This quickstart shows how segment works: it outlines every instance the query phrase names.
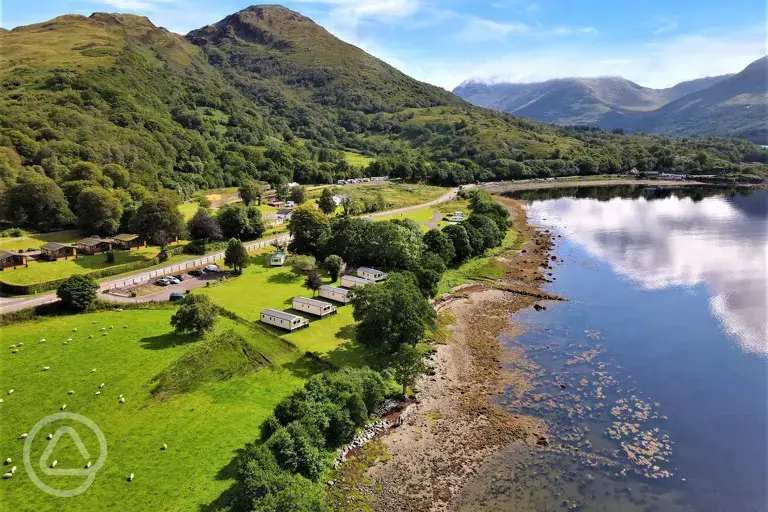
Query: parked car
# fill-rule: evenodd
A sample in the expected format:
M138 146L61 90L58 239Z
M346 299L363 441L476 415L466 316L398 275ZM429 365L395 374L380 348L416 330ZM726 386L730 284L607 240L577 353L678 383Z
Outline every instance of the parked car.
M169 297L169 301L171 302L175 302L183 300L185 297L183 293L179 292L172 292Z
M166 278L161 278L155 281L156 286L157 285L162 286L167 286L171 284L169 280Z
M190 271L187 273L191 276L198 277L203 275L203 271L199 269L194 269Z
M214 264L210 264L205 267L205 271L210 272L219 272L219 266Z
M183 275L179 274L180 275L174 275L173 277L180 282L184 281L184 279L185 279Z

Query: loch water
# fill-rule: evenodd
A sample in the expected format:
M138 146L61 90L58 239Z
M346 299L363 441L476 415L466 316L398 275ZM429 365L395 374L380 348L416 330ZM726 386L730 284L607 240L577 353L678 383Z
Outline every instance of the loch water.
M543 447L515 446L497 455L465 488L457 503L459 510L540 511L677 511L758 512L768 510L768 194L764 191L616 186L534 191L512 196L528 200L529 221L555 235L554 261L544 288L569 300L544 303L546 310L527 309L515 315L513 321L527 326L524 335L500 338L504 347L525 349L531 388L520 395L509 392L499 402L513 414L529 414L546 419L549 431Z

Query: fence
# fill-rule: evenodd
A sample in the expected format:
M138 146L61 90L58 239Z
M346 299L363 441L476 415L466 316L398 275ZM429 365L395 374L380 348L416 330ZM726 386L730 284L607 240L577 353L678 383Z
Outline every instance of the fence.
M187 270L211 264L223 259L225 253L222 251L217 253L202 257L192 260L162 268L121 280L107 283L107 288L111 290L125 288L139 285L167 275L171 275L182 273ZM247 251L251 251L267 247L274 244L287 242L290 236L287 233L268 240L262 240L251 242L244 244Z

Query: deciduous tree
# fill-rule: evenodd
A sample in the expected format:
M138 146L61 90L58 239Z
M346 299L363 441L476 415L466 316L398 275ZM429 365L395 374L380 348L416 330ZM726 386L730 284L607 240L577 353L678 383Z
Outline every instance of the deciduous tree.
M190 332L199 336L214 328L218 315L217 309L208 296L203 294L193 294L186 297L177 311L171 318L171 324L177 332L181 333Z
M95 302L99 288L98 284L92 277L85 275L74 275L62 283L58 288L56 292L57 296L61 299L65 308L78 311L82 311L87 309Z
M250 259L247 251L244 245L238 240L232 237L228 242L225 253L224 264L231 268L235 274L240 274L244 268L246 268L250 263Z
M318 201L318 206L321 211L325 214L329 216L335 212L337 205L333 199L333 195L329 188L324 188Z

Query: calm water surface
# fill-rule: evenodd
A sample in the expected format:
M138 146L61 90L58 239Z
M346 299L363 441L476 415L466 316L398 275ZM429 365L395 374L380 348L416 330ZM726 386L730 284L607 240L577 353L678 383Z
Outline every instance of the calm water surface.
M529 371L535 387L521 398L509 394L501 401L508 410L543 416L550 427L549 450L518 447L500 455L467 488L458 505L463 510L767 511L768 469L768 194L762 191L744 195L724 192L615 187L572 191L579 197L557 197L571 192L541 191L539 197L528 192L530 220L558 235L551 281L545 288L568 298L568 302L549 304L546 311L523 310L516 319L530 326L524 336L503 340L511 346L523 346L536 366Z

